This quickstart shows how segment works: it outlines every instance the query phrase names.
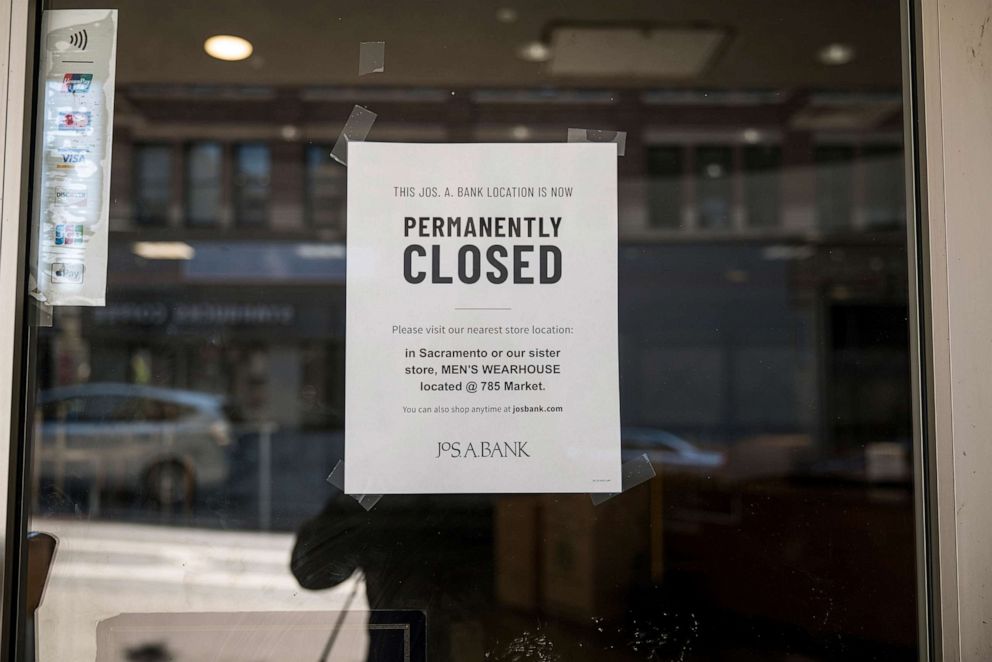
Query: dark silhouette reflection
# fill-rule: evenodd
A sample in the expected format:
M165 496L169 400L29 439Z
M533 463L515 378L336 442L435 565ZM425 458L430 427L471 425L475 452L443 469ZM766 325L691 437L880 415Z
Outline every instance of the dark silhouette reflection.
M149 643L124 650L125 659L129 662L168 662L175 659L168 649L166 645L161 643Z
M364 573L370 610L418 610L427 615L427 659L432 661L453 660L458 645L451 642L462 633L479 631L474 626L481 614L492 602L493 572L493 544L492 509L489 497L449 496L388 496L367 512L351 497L338 493L316 517L304 523L299 532L292 555L291 569L301 586L310 590L320 590L339 585L360 568ZM461 646L472 648L482 643L466 641ZM374 650L368 658L374 660Z

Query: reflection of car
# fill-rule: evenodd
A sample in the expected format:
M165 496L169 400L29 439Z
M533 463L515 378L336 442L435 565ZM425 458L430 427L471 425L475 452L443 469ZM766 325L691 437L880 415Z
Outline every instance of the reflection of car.
M621 431L622 460L625 462L645 453L652 464L673 467L702 469L721 467L725 461L724 453L701 450L688 441L666 431L651 428L623 427Z
M191 502L196 487L216 486L227 478L228 464L225 448L232 440L222 397L198 392L115 383L94 383L52 389L41 394L39 404L42 417L41 477L59 483L69 476L95 481L101 486L136 491L160 503Z

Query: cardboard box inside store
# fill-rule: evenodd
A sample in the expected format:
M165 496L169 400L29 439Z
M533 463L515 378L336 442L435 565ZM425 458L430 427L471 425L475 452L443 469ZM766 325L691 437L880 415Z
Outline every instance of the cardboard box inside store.
M616 617L626 594L633 589L659 579L661 574L661 530L660 477L596 506L587 494L507 497L497 501L495 521L496 559L496 595L500 603L507 606L576 619Z
M532 611L539 606L538 590L540 502L542 497L528 495L500 497L496 502L494 518L495 534L495 593L499 603L511 607Z

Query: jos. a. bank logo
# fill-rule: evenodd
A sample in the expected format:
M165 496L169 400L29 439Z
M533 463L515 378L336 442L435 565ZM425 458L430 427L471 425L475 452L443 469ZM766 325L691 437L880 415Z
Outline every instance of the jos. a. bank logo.
M56 262L51 264L51 282L55 284L83 284L83 279L84 267L82 263L68 262Z
M531 457L527 447L528 442L522 441L481 441L464 443L457 441L453 442L437 442L437 452L435 459L443 458L464 459L494 459L527 458Z

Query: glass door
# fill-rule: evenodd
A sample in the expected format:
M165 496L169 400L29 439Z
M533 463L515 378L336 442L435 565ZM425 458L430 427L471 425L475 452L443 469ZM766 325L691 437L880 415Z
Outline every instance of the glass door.
M54 535L60 543L34 623L38 660L630 661L918 659L900 2L735 2L430 2L383 8L355 2L207 0L149 4L50 0L45 10L116 10L116 69L106 172L108 233L104 305L52 305L51 324L31 331L30 529ZM349 249L349 193L357 195L347 147L360 143L560 146L574 141L615 143L617 243L590 244L589 271L615 253L619 420L619 458L628 488L608 499L579 492L345 495L346 409L353 375L391 381L362 370L375 357L346 354L370 332L350 325L349 277L365 258ZM84 224L63 223L62 233L35 234L30 250L88 237ZM86 80L69 72L55 91L79 106ZM77 29L39 46L79 49ZM491 324L491 313L466 309L467 324ZM70 161L95 155L58 142ZM67 260L50 281L78 277ZM423 161L408 173L450 167ZM94 119L73 106L74 125ZM376 424L348 434L375 435Z

